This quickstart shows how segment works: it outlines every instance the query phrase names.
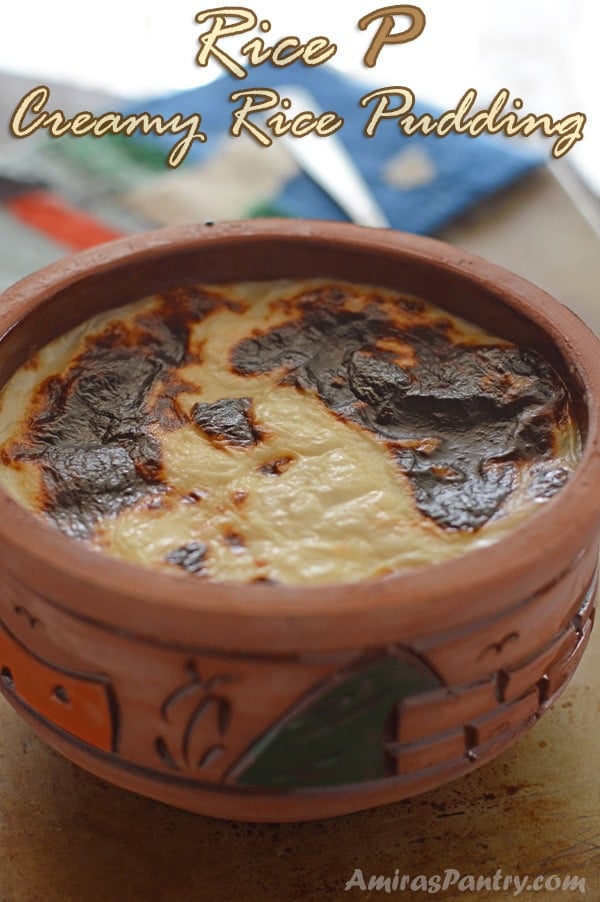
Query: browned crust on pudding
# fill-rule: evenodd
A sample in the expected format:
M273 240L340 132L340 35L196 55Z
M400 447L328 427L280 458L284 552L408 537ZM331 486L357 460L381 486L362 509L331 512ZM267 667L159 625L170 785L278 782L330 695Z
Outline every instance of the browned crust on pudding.
M567 469L552 462L556 454L554 431L567 415L567 393L555 371L534 351L515 347L473 346L454 340L448 320L438 320L430 327L419 324L406 328L396 326L383 298L374 291L363 311L347 309L351 294L336 287L300 294L290 306L297 315L289 322L239 343L232 352L234 370L245 375L285 370L282 381L315 393L334 414L372 432L390 448L402 472L408 474L419 510L445 528L477 529L490 519L514 487L516 469L529 461L540 460L530 492L535 496L549 497L569 478ZM407 309L424 313L425 307L416 299L397 301ZM405 359L400 366L395 353L385 346L402 347Z
M534 350L460 328L458 320L416 298L344 283L321 283L281 294L269 303L274 323L231 341L225 362L232 374L248 383L247 393L196 402L188 408L180 400L190 393L196 396L200 388L187 380L188 367L202 362L203 342L193 341L194 328L221 312L244 315L251 303L237 299L235 290L197 285L180 287L158 294L153 306L119 319L118 313L97 333L86 336L84 348L61 373L40 383L17 440L5 442L1 452L4 467L32 463L41 471L40 511L68 536L90 540L100 522L138 504L149 513L172 509L176 501L165 469L160 436L189 427L220 450L251 451L269 437L269 425L258 421L252 394L254 378L268 373L276 386L286 387L323 405L333 419L372 436L394 464L398 479L409 484L418 513L444 531L475 533L496 516L519 483L531 501L549 498L567 482L570 470L561 456L560 439L573 422L567 390L554 369ZM197 575L210 575L210 545L192 538L164 554L165 563ZM262 461L256 471L268 479L285 476L296 465L297 450ZM233 554L246 551L246 537L238 527L222 533L222 541ZM189 491L181 500L202 510L203 490ZM245 508L248 494L237 487L231 501L240 512ZM261 570L252 579L270 578Z

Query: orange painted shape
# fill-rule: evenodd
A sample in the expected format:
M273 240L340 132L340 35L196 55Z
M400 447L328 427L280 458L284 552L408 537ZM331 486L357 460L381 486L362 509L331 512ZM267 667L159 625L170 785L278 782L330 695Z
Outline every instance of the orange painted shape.
M10 211L24 223L74 251L81 250L121 237L123 233L96 220L92 217L63 203L59 198L46 191L34 191L12 197L6 204Z
M3 628L0 628L0 671L4 688L11 695L58 727L85 742L104 751L111 751L113 728L107 688L102 677L79 676L55 667L34 656Z

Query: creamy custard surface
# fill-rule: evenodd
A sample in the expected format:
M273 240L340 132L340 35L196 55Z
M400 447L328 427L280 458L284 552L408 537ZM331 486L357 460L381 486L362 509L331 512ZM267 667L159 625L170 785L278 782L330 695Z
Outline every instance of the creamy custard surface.
M550 366L533 350L519 348L420 299L373 287L313 280L180 287L99 316L49 344L15 373L0 395L0 481L17 500L75 539L108 555L193 578L311 584L355 581L439 562L498 540L562 488L577 463L581 443L565 387Z

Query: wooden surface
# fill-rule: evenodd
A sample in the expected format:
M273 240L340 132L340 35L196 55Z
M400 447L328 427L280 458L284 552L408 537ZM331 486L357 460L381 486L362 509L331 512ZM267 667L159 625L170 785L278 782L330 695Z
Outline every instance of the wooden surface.
M290 825L243 825L195 816L111 787L84 773L44 746L3 700L0 704L0 898L5 902L92 902L141 899L164 902L323 900L369 898L369 892L343 890L357 867L366 874L395 875L395 869L413 876L443 874L446 868L468 874L493 876L499 868L503 875L578 875L586 878L588 900L600 899L600 794L599 781L600 633L596 633L571 685L548 714L512 748L490 764L445 787L412 800L329 821ZM512 892L471 894L449 891L436 897L445 900L512 898ZM427 894L409 893L373 894L372 898L433 898ZM580 894L538 894L532 898L580 898Z
M586 899L600 900L600 633L596 630L582 664L564 695L535 728L494 762L445 787L412 800L329 821L291 825L243 825L194 816L114 788L81 771L44 746L2 699L0 703L0 902L87 902L139 900L163 902L319 900L392 898L511 899L514 891L467 893L454 888L433 896L420 892L383 893L343 889L358 867L367 879L373 874L393 877L395 873L431 877L451 869L473 876L516 875L577 875L586 879ZM441 236L520 273L553 293L600 331L600 242L551 175L545 171L487 204ZM553 899L580 898L581 894L544 891L522 898Z

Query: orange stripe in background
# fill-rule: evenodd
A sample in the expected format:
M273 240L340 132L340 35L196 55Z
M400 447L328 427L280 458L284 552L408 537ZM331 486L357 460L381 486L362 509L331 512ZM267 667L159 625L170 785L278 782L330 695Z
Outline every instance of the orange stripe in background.
M74 251L85 249L123 236L123 232L118 231L67 205L54 195L45 191L32 191L32 192L16 195L6 201L5 205L12 213L29 226L41 232Z

